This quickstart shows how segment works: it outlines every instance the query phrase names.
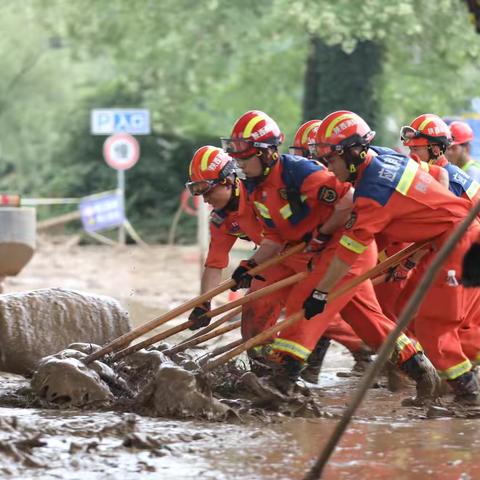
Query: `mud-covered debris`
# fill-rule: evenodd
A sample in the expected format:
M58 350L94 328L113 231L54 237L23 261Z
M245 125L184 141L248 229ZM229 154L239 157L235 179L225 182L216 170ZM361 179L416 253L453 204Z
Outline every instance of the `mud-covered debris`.
M120 421L114 424L103 427L100 431L96 432L99 437L110 435L126 435L135 432L137 428L137 418L135 414L130 413L123 416Z
M58 405L81 407L94 404L98 405L111 403L116 397L134 397L125 379L118 375L114 369L105 363L98 360L85 365L84 360L87 355L99 349L99 345L77 343L71 344L68 348L50 356L44 357L39 363L31 382L32 389L37 396L44 401Z
M43 359L33 377L31 382L32 388L37 395L49 403L59 404L65 406L84 406L88 404L108 403L113 401L114 397L108 386L96 371L86 366L82 361L74 357L68 358L56 358L56 356L51 356Z
M432 405L427 409L426 413L426 417L429 418L455 417L455 412L447 408L439 406L433 405Z
M70 443L69 452L70 454L83 453L89 453L96 450L99 444L99 443L95 441L91 441L91 442L82 443L72 442Z
M163 441L158 440L151 436L146 434L139 433L133 433L126 436L122 443L122 445L129 448L146 449L150 450L157 449L164 447Z
M138 407L147 411L150 415L159 416L166 416L182 418L195 417L205 417L213 419L224 418L230 408L221 403L207 390L201 390L194 374L172 363L163 363L154 378L136 398L136 403Z
M34 458L31 452L33 448L45 446L47 443L41 440L41 434L37 434L18 438L13 437L6 439L0 441L0 452L6 455L12 459L28 467L40 468L45 467L44 461Z

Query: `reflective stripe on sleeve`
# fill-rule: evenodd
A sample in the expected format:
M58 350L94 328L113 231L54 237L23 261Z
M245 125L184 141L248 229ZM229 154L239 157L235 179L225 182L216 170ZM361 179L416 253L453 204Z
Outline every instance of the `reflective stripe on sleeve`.
M415 175L419 167L418 163L413 160L409 159L408 163L396 187L396 191L404 195L406 195L411 185L414 181Z
M367 248L367 246L362 244L359 242L351 238L344 234L341 238L339 243L344 247L354 252L355 253L360 254L364 252Z

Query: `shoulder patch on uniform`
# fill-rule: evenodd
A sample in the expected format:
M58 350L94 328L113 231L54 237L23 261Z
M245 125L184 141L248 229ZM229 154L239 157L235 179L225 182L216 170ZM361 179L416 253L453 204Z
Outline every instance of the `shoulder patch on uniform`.
M350 215L350 217L344 225L344 228L348 230L352 228L356 221L358 216L357 213L352 211Z
M280 197L284 200L287 200L288 198L287 194L287 190L286 188L282 188L278 190L279 192Z
M336 191L334 189L327 187L323 186L325 187L321 187L318 193L318 198L319 200L329 204L333 203L337 200L338 196Z

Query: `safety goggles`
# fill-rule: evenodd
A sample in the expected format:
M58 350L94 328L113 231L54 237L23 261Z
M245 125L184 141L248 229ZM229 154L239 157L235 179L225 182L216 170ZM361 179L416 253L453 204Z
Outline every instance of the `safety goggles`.
M201 181L187 182L185 185L189 191L191 195L196 196L203 195L207 193L211 190L216 186L224 182L230 175L235 174L235 166L233 161L229 161L223 168L219 175L217 179L199 180Z
M422 133L417 130L416 130L410 126L402 126L400 132L400 138L402 142L404 142L415 139L423 137L425 138L425 137Z
M290 155L294 155L306 157L309 154L309 150L302 147L296 146L289 146L289 153Z
M337 151L337 147L334 145L322 143L308 143L308 149L310 154L312 158L320 160L324 163L328 162L328 158L331 158ZM328 153L325 153L326 149Z
M185 185L188 190L192 196L198 196L206 194L210 191L222 181L218 180L203 180L201 181L191 182L187 182Z
M427 140L432 143L445 143L447 137L436 137L428 135L409 126L403 126L400 131L400 138L402 142L407 142L416 139L423 138Z
M224 151L233 156L240 156L247 153L253 149L257 148L264 149L270 148L280 144L279 140L272 143L257 142L243 139L236 139L221 137L221 144Z

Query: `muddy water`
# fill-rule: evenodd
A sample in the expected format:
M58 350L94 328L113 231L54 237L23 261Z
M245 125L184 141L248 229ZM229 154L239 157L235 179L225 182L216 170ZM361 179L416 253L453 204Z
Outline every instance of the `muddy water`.
M115 412L67 411L13 407L15 400L13 390L28 383L20 377L5 375L0 382L0 431L0 478L85 479L159 479L301 479L326 441L336 422L335 415L340 413L357 380L337 377L335 371L348 369L349 360L339 349L331 355L321 383L314 393L329 418L311 419L291 419L273 414L261 419L218 423L151 418ZM424 410L400 407L400 400L405 394L392 394L381 387L370 391L364 404L342 440L323 476L327 479L463 479L480 479L480 464L477 453L480 446L479 420L449 419L424 419Z

